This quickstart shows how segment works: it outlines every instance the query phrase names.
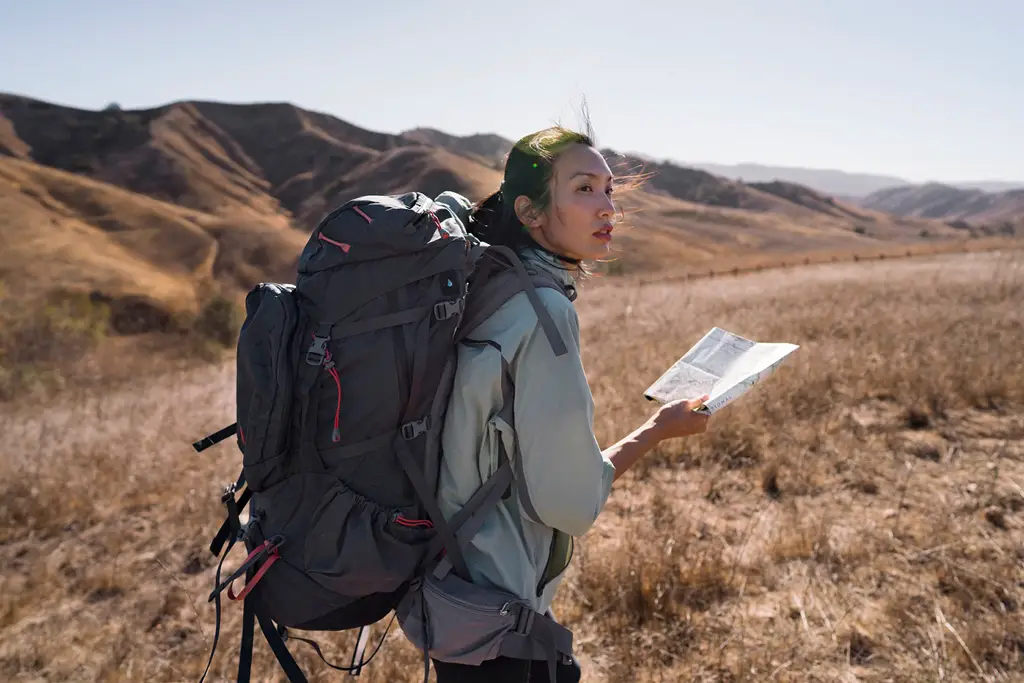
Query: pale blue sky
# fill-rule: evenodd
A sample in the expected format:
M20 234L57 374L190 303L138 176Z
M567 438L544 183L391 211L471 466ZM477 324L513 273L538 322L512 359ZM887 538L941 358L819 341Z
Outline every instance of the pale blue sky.
M99 108L114 100L130 108L195 98L240 102L288 101L377 130L396 132L422 124L459 134L492 131L513 139L558 119L574 124L574 108L586 95L601 145L684 161L753 162L887 173L915 180L1024 179L1024 0L619 0L515 0L511 2L435 0L247 0L0 0L0 90L87 108Z

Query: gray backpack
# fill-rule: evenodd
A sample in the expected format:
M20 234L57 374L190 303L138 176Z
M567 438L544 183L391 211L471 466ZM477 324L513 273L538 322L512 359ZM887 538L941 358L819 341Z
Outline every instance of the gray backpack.
M552 287L573 298L549 273L528 270L511 249L479 243L447 205L417 192L393 196L362 196L327 214L311 235L300 257L296 284L260 283L248 293L237 345L236 422L192 444L197 452L233 436L242 455L241 476L222 493L228 516L210 544L210 553L220 557L210 598L215 604L216 623L212 650L201 682L209 671L220 633L222 591L244 604L238 682L248 682L256 622L292 683L307 681L284 643L289 639L306 642L324 659L314 641L289 635L288 629L331 631L360 629L350 665L327 665L357 675L366 662L367 628L393 611L408 638L423 651L426 678L431 658L475 664L498 655L547 660L554 681L555 662L572 656L572 634L513 595L472 584L461 549L500 499L514 490L527 511L530 498L506 453L502 466L453 519L445 521L436 502L441 431L453 385L458 343L489 343L469 338L473 330L512 296L525 290L556 356L567 350L535 287ZM224 559L240 540L249 554L232 574L221 580ZM512 425L512 382L505 368L505 412ZM245 586L236 594L232 583L245 576ZM248 504L247 521L239 516Z

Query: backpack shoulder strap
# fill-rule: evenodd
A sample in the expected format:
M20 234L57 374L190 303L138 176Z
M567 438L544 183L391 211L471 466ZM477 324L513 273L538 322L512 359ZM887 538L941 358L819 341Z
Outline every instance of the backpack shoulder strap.
M570 295L562 285L550 274L543 271L528 273L522 262L512 250L505 246L481 245L472 248L477 251L477 276L472 283L463 320L458 333L457 341L466 338L484 321L492 315L507 301L520 292L526 293L555 355L561 356L567 353L567 348L550 314L535 290L540 287L556 289L571 299L575 298L575 291Z

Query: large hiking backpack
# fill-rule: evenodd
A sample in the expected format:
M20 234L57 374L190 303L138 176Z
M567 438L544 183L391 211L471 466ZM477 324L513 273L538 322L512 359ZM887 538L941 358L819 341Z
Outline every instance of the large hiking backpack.
M543 270L529 271L510 249L483 244L468 234L455 212L443 203L416 192L392 196L363 195L328 214L313 231L300 257L296 284L260 283L248 293L237 345L236 422L192 444L197 452L233 436L242 456L241 475L222 493L228 516L210 544L210 553L220 558L210 599L215 603L216 629L204 680L212 662L220 631L222 591L244 604L238 681L248 682L256 621L292 683L306 680L284 643L289 638L309 643L323 660L316 643L289 635L288 629L323 631L360 630L350 665L330 667L357 674L366 662L367 627L393 612L424 656L426 676L431 646L445 648L444 623L427 625L433 595L460 581L455 592L473 591L461 550L486 513L514 487L526 507L529 497L507 454L505 464L449 523L436 505L441 431L455 373L457 345L511 296L525 290L557 356L567 351L535 288L550 287L575 297ZM486 594L480 600L499 600L490 640L467 655L465 641L447 648L451 658L474 662L499 653L550 661L571 654L571 634L512 597ZM222 581L224 559L240 540L249 555ZM245 586L236 594L232 583L245 576ZM505 377L509 411L510 379Z

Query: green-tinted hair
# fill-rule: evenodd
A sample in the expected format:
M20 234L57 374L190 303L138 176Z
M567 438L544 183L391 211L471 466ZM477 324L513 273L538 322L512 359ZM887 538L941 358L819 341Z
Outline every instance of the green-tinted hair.
M471 232L487 243L507 246L517 251L529 247L547 251L536 242L525 228L515 212L514 203L519 196L527 196L534 211L545 211L551 203L550 190L555 161L566 149L575 144L595 146L593 134L588 123L586 132L578 132L557 125L529 134L515 143L506 160L503 179L499 189L474 206L470 226ZM579 261L559 254L551 254L565 264L581 267Z

